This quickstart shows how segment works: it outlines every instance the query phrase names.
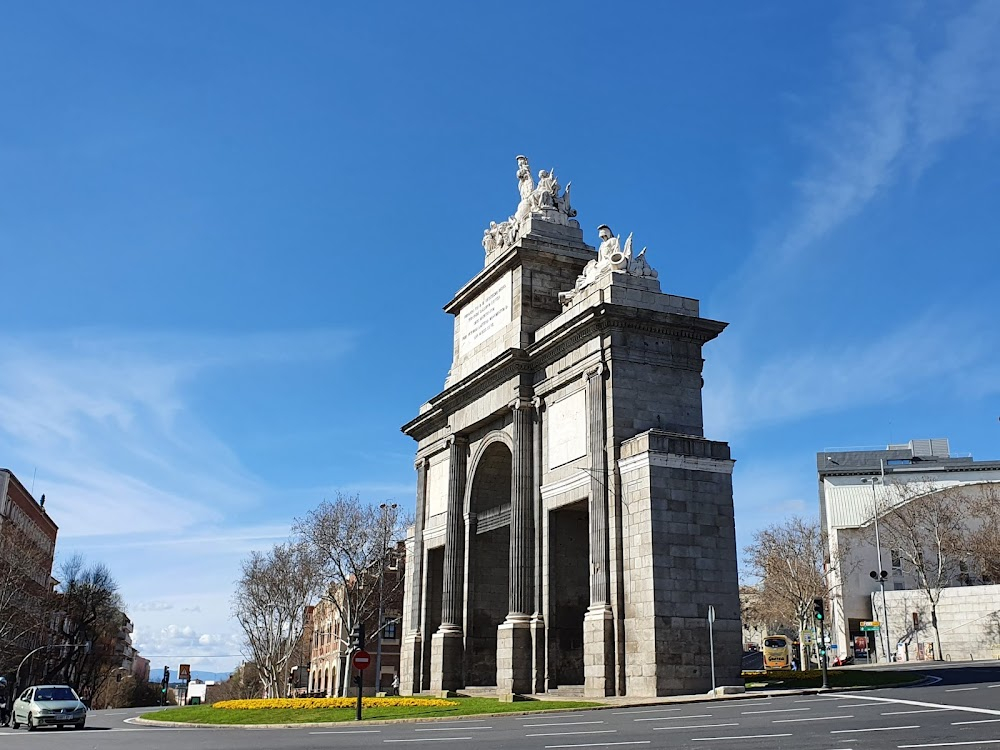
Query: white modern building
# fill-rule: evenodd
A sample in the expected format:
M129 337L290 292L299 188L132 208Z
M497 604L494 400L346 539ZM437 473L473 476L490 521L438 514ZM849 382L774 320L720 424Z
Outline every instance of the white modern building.
M951 455L948 439L928 439L870 449L830 449L817 454L820 520L828 537L831 560L841 562L831 567L830 634L837 654L850 654L856 639L867 635L861 623L879 621L879 629L871 633L879 660L888 652L900 658L934 658L926 646L933 641L926 598L918 588L902 556L879 536L878 516L892 512L892 506L953 487L1000 482L1000 460L976 461L970 456ZM1000 613L1000 586L961 586L962 580L956 580L956 589L946 591L938 610L943 655L958 658L995 658L996 647L988 633L991 619ZM901 487L919 488L919 492L899 491ZM873 574L887 573L881 584Z

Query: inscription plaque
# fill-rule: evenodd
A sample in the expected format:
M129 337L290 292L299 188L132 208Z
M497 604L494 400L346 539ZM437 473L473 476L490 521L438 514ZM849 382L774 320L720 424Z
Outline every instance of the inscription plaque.
M458 320L459 336L459 357L469 353L478 345L500 331L504 327L512 321L512 272L508 271L499 279L460 311Z

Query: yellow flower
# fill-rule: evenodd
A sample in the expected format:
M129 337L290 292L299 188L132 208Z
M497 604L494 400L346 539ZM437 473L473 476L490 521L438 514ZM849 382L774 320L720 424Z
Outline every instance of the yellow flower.
M344 697L340 698L288 698L250 699L222 701L212 704L214 708L234 710L281 709L311 709L352 708L356 706L357 697ZM421 708L445 708L460 705L455 701L436 699L425 699L405 697L363 697L362 704L365 708L386 707Z

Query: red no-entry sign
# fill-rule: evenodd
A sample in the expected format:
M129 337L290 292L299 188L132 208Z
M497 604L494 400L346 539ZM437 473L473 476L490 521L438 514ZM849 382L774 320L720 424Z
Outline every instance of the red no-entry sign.
M352 663L355 669L362 670L366 669L371 662L371 656L366 650L359 650L354 653L352 660Z

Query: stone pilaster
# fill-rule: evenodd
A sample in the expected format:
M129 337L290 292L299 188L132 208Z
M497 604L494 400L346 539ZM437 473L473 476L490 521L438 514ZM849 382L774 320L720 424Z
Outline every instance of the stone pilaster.
M413 539L407 550L406 589L408 596L404 597L403 632L400 660L400 693L407 695L420 692L422 671L421 664L422 647L421 624L423 580L423 525L426 503L427 460L421 459L415 465L417 476L416 508Z
M463 507L466 481L467 437L455 434L449 441L449 478L442 595L442 621L439 629L432 637L431 660L431 691L454 690L463 686L463 668L464 638L461 624L463 620L464 560L464 541Z
M546 683L547 651L543 593L545 584L543 580L544 560L544 510L541 497L542 455L541 423L544 401L540 396L533 399L534 414L532 436L533 457L532 490L534 517L534 609L530 621L532 652L532 692L538 693L545 692Z
M606 429L604 387L604 368L603 364L585 374L588 423L590 470L589 528L590 534L590 605L584 617L584 694L589 697L602 697L614 694L614 630L610 599L608 501L607 496Z
M510 405L513 412L513 443L509 577L509 610L506 620L498 627L497 686L499 694L527 693L532 691L533 656L530 623L535 606L533 592L534 534L533 504L534 486L532 435L533 408L530 401L519 399Z

